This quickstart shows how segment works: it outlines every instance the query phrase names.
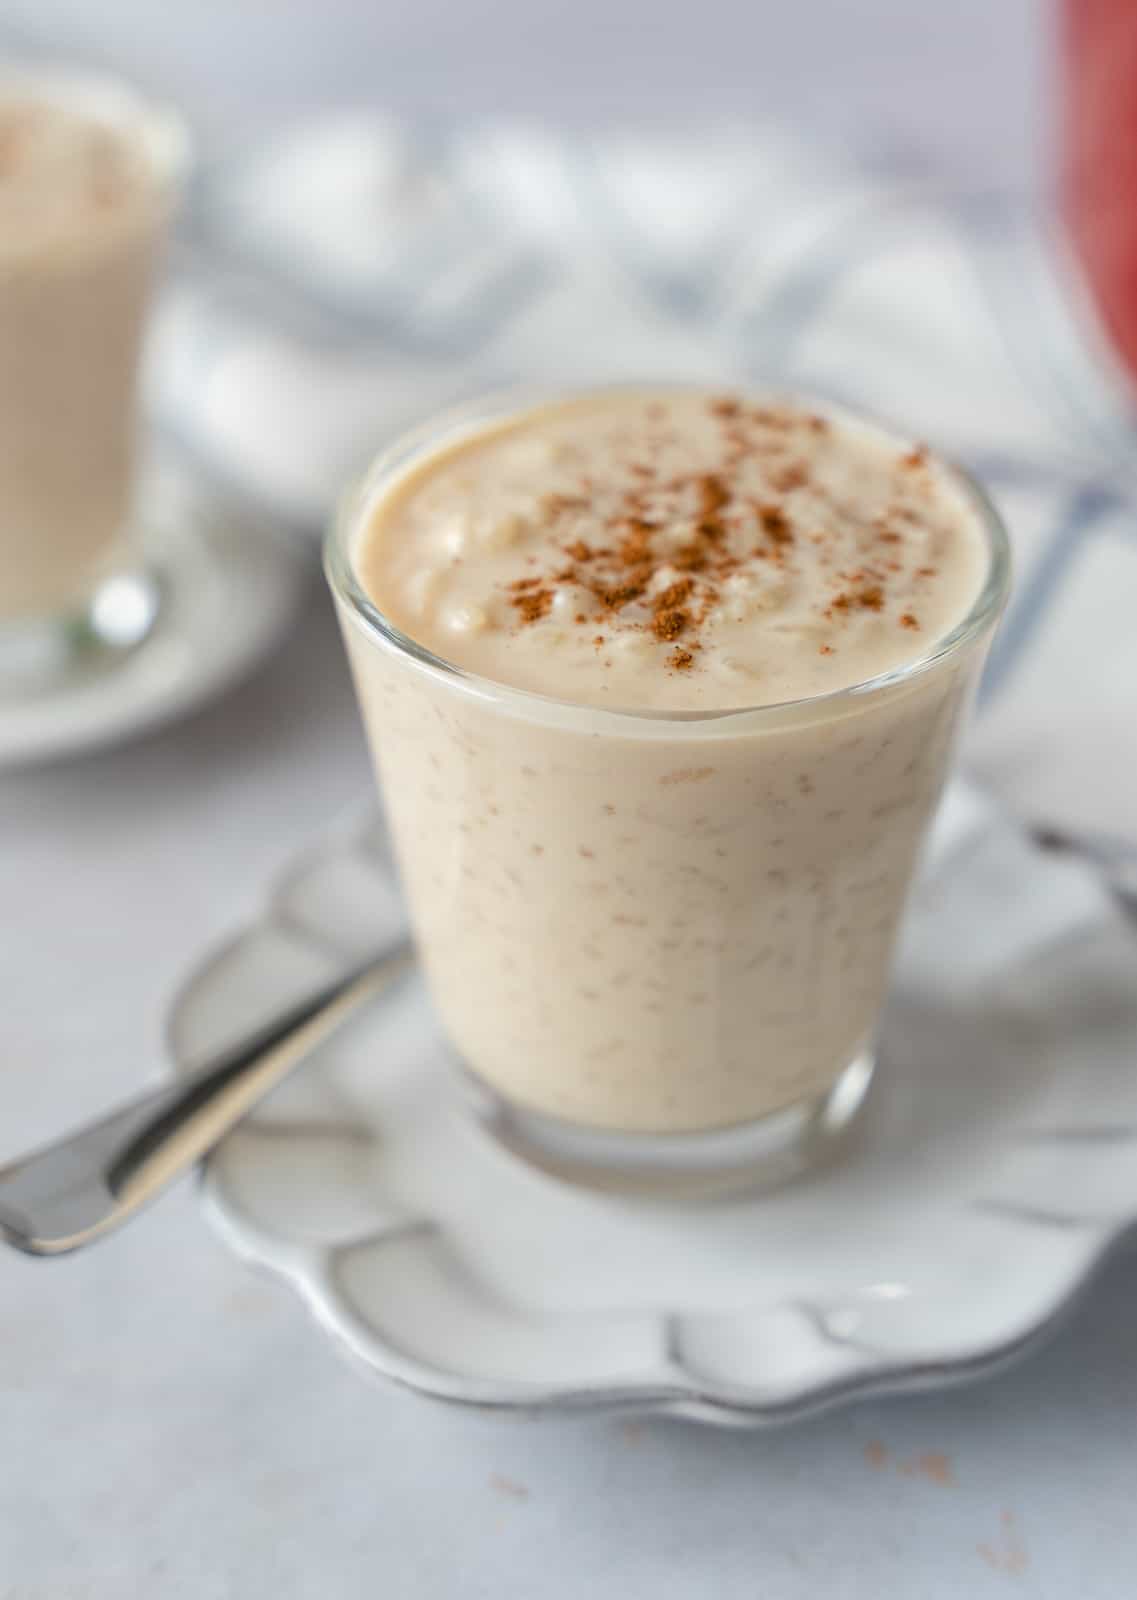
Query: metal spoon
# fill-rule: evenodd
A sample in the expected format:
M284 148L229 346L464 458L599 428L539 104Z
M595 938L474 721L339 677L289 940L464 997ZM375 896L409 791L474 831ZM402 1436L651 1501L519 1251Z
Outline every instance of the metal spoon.
M0 1237L17 1249L37 1257L67 1253L95 1241L129 1218L209 1151L272 1088L367 1001L395 981L411 964L410 946L404 945L347 973L289 1009L191 1073L142 1094L115 1111L65 1138L0 1168Z

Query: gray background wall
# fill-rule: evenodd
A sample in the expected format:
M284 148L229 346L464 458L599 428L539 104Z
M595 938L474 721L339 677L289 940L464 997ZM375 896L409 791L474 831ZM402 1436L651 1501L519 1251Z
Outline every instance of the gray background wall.
M259 129L293 113L345 100L377 103L418 118L437 120L493 111L544 117L575 127L619 121L671 123L743 117L789 121L829 141L852 141L959 175L1016 186L1036 183L1046 164L1046 114L1053 4L1045 0L0 0L0 34L102 56L173 94L218 134Z

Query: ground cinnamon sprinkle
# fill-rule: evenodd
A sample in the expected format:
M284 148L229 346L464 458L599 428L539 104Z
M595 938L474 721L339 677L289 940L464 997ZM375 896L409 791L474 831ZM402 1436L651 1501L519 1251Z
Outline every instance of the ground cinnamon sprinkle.
M764 531L776 545L784 545L792 543L793 535L790 524L783 510L776 506L767 504L758 506L758 516Z
M834 611L845 615L855 606L875 612L881 612L884 602L883 586L877 584L871 584L854 591L847 591L837 594L821 614L830 619ZM857 581L861 574L855 573L850 576L853 581Z
M554 492L543 496L540 503L542 512L547 516L554 517L565 511L573 509L584 509L587 505L587 500L580 496L567 495Z
M656 637L663 641L672 641L685 631L691 620L688 612L681 608L657 611L650 626Z
M696 530L697 537L714 545L721 543L726 536L726 528L720 517L716 514L705 515L699 523Z
M650 558L650 540L654 529L653 525L639 518L631 518L626 525L627 531L619 547L619 559L627 565L636 565Z
M519 594L513 597L512 603L518 610L524 623L533 623L544 617L551 608L553 596L552 591L546 588Z
M624 606L642 595L644 588L643 583L630 582L619 585L595 590L597 597L605 608L618 611Z
M769 407L758 406L752 409L749 414L753 421L771 431L782 432L792 429L793 425L793 420L787 416Z
M705 552L698 544L694 542L683 547L672 555L671 565L682 571L689 572L699 572L707 565L707 557Z
M771 475L772 486L782 493L788 493L795 489L803 487L808 481L808 471L802 464L792 464Z
M698 481L698 485L703 515L710 517L723 508L731 499L731 493L717 474L704 474Z
M685 578L677 581L657 595L654 601L654 609L657 613L667 611L682 606L690 597L694 588L694 581L690 578Z
M588 592L589 600L573 613L577 626L608 622L618 631L631 628L674 647L665 657L667 665L680 671L692 668L701 647L701 631L722 600L724 579L764 562L779 567L791 580L806 553L824 570L836 566L824 548L813 559L811 546L824 546L829 535L824 516L810 529L808 501L784 499L798 489L809 488L841 515L852 516L812 474L813 460L802 440L805 432L821 437L832 428L827 418L765 406L752 406L729 394L708 400L709 413L721 422L712 470L668 474L650 461L666 445L667 433L650 434L626 469L624 483L596 485L585 475L572 478L571 492L547 494L540 503L550 532L564 529L562 565L504 586L521 623L534 623L548 615L561 585ZM832 637L818 642L820 655L834 655L837 627L857 612L885 612L893 574L902 575L901 552L888 548L903 543L902 526L920 520L895 495L864 527L862 564L854 570L830 571L837 592L818 599L815 612L835 626ZM894 459L905 469L921 468L931 459L927 446L920 445ZM748 463L758 461L767 493L754 496ZM903 611L898 626L912 631L921 627L915 612ZM666 407L652 406L648 414L663 430L669 421ZM916 578L933 578L935 567L915 568ZM744 473L750 494L743 497L737 473ZM592 642L602 646L606 635L597 633Z

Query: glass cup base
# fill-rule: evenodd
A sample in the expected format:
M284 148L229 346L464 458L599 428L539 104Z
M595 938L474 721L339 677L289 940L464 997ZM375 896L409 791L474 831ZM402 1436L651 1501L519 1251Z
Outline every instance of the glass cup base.
M562 1181L609 1192L665 1200L704 1199L776 1187L828 1164L837 1154L865 1100L875 1070L875 1056L867 1050L856 1055L826 1092L745 1124L700 1133L659 1135L611 1132L576 1125L509 1103L466 1068L462 1074L466 1096L482 1129L509 1152Z
M161 606L161 585L155 574L143 570L107 577L79 609L56 617L0 620L0 698L26 699L41 693L52 693L112 667L150 636Z

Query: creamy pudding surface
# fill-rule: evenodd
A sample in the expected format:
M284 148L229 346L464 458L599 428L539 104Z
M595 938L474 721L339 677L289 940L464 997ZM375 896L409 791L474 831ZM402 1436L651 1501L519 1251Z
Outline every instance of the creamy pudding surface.
M856 695L827 694L924 657L969 614L987 579L995 533L962 481L925 451L849 419L739 396L670 391L588 395L503 420L447 425L405 465L369 483L346 528L346 554L358 583L400 632L476 680L421 662L340 590L340 614L426 972L443 1022L466 1065L508 1105L607 1132L684 1134L738 1126L789 1106L816 1106L867 1061L899 919L921 837L941 788L956 729L996 614L927 666Z
M120 131L62 103L47 102L30 93L17 91L0 99L0 262L39 257L51 252L97 247L98 240L114 233L145 208L153 187L152 175L140 149Z
M549 407L453 446L422 466L376 505L358 561L364 586L390 620L437 655L479 675L554 697L609 707L699 710L770 704L842 688L918 658L966 614L986 576L986 548L978 516L954 477L927 454L864 424L832 418L798 407L682 391L658 394L608 393Z

